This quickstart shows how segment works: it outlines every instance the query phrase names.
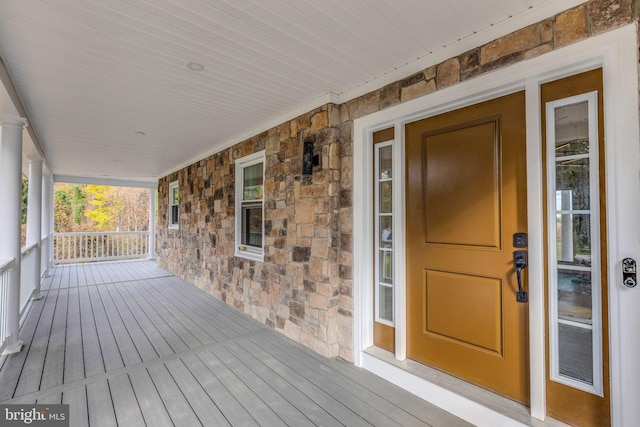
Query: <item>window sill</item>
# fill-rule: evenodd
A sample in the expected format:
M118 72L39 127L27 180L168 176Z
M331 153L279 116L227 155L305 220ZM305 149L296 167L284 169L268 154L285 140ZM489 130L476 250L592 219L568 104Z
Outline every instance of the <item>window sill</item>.
M254 253L246 251L241 251L236 248L234 255L236 257L242 258L255 261L263 262L264 260L264 254L262 253Z
M170 225L169 224L168 229L175 230L179 230L179 225Z

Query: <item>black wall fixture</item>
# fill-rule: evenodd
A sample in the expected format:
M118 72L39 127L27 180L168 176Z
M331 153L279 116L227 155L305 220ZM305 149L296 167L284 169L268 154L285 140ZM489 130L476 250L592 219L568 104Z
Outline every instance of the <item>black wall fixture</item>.
M314 161L314 143L312 139L308 139L303 142L302 167L302 175L311 175L313 171Z

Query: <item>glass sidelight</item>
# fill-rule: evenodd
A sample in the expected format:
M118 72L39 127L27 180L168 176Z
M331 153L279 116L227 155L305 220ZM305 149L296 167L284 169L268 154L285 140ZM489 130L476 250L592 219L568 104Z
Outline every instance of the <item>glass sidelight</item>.
M600 249L598 133L597 91L546 103L547 140L547 177L549 288L550 356L550 376L552 380L598 395L603 396Z
M376 321L393 326L394 322L393 301L394 288L393 241L393 205L392 201L393 171L393 141L379 143L374 145L375 177L374 183L375 199L375 264L375 275Z

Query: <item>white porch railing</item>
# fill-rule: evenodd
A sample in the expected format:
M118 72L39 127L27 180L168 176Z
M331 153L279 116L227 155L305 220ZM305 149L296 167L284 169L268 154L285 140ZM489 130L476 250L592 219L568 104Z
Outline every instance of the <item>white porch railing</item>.
M50 262L50 248L51 236L47 235L41 238L41 249L40 254L41 252L40 273L41 277L45 276L48 270Z
M91 232L69 233L54 233L53 258L55 263L85 262L144 258L148 256L149 231L135 231L131 232Z
M7 338L9 337L10 333L7 326L8 322L9 309L8 304L9 285L10 287L9 278L9 273L12 268L14 268L14 259L2 259L0 262L0 355L7 344Z
M38 243L33 244L22 248L21 253L20 272L20 313L22 314L37 284L33 280L34 276L33 272L38 268L38 253L35 249L38 247ZM38 279L39 281L41 275L37 274Z

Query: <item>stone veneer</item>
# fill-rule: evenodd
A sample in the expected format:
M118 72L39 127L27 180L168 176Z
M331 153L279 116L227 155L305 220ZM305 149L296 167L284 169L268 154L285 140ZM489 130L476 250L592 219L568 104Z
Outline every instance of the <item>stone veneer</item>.
M478 47L341 105L327 104L160 179L159 185L158 261L160 266L264 323L326 356L340 356L351 362L352 356L352 224L352 124L355 119L491 71L553 50L637 20L639 0L591 0L577 7ZM265 262L256 262L234 257L235 199L234 160L264 149L266 153L265 186ZM315 138L315 147L322 150L322 167L311 176L301 176L302 141L310 137ZM168 184L177 179L180 192L180 230L167 229Z

